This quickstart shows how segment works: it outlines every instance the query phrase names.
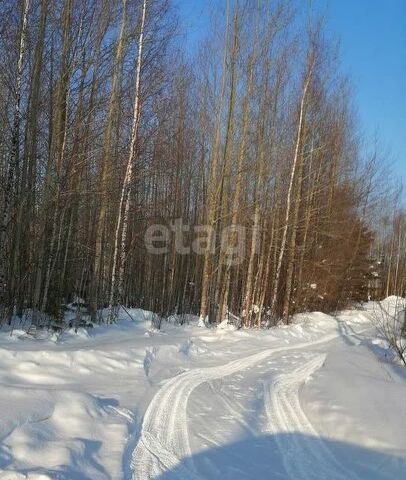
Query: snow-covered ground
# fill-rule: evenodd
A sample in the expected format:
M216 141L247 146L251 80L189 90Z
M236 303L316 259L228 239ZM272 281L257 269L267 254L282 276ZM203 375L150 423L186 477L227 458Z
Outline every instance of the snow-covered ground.
M320 313L297 316L293 325L267 330L234 330L228 327L213 329L200 328L195 322L182 327L164 323L161 331L152 331L149 313L131 309L134 322L122 311L118 325L104 326L34 339L20 331L0 332L0 479L67 479L71 480L138 479L220 479L369 480L406 478L406 369L393 363L383 341L378 338L371 322L373 303L362 309L342 312L336 318Z

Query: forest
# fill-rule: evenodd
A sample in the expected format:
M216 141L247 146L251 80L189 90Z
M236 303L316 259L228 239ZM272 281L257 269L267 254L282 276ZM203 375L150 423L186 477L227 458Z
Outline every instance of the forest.
M62 321L66 304L83 302L93 322L115 322L119 306L144 308L165 317L174 314L197 314L204 323L218 323L228 318L249 327L271 326L282 320L287 324L294 313L318 310L328 313L366 300L379 300L390 295L406 296L406 213L402 206L401 187L390 172L390 156L377 140L364 134L355 108L352 81L342 67L338 42L327 31L324 19L290 1L229 0L214 5L209 30L192 52L183 32L176 3L169 0L0 0L0 313L2 325L28 315L36 326Z

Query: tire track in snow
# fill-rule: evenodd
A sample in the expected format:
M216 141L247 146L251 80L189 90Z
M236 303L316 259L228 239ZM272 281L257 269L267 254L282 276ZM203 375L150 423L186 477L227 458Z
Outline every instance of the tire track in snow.
M270 355L270 351L268 350L243 359L239 359L219 367L210 367L202 369L195 369L177 376L166 382L153 398L144 416L140 439L134 452L132 461L133 479L140 480L157 477L164 471L169 471L177 468L178 477L188 479L198 478L194 471L191 455L187 425L187 406L188 400L193 390L206 381L220 378L233 374L254 364Z
M299 399L299 392L300 388L312 374L322 366L326 357L326 354L315 354L312 359L290 373L279 375L266 385L264 394L265 408L268 419L266 432L273 435L279 450L286 471L290 479L313 480L327 479L332 480L358 480L357 476L340 464L326 444L320 437L305 414L301 407Z
M133 480L143 480L157 478L160 474L176 469L177 478L187 480L196 480L200 478L194 468L191 449L190 448L187 421L187 403L192 392L202 383L231 375L248 368L276 353L299 349L328 342L338 337L339 333L334 333L317 340L269 349L230 362L225 365L194 369L183 373L168 380L154 396L145 413L141 428L139 440L132 455L131 466Z

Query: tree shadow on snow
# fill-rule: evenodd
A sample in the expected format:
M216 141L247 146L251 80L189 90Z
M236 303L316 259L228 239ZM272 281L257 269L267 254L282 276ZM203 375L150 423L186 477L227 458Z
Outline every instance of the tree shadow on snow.
M263 479L284 480L399 480L406 477L406 456L398 457L379 451L362 447L352 444L304 435L299 433L279 433L281 434L246 438L234 443L219 447L210 448L184 460L173 469L166 471L156 478L160 480L258 480Z
M110 478L108 473L101 464L98 458L99 451L101 447L102 442L83 438L75 438L74 440L79 444L78 451L72 450L70 453L70 462L53 469L41 467L17 468L12 464L12 458L9 454L7 457L1 449L0 452L0 478L6 480L10 480L23 478L22 475L29 479L34 478L40 478L56 480L106 480ZM41 455L38 459L38 464L41 464Z

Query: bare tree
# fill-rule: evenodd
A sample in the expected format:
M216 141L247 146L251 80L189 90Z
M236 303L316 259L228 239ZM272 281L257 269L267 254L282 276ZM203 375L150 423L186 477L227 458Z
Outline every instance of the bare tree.
M387 343L389 347L402 362L406 367L406 304L405 300L399 297L391 297L381 302L377 302L377 306L374 310L373 315L374 324L379 334Z
M138 138L138 133L141 108L140 98L141 80L141 72L143 56L144 32L147 4L147 0L143 0L142 9L140 31L138 41L138 53L137 57L134 101L133 120L130 146L126 169L121 192L116 228L111 279L109 310L113 319L116 314L112 311L115 304L116 287L117 288L120 301L123 297L124 270L126 258L126 248L128 225L128 218L131 196L131 188L133 181L133 166L135 159L135 154ZM118 260L120 260L119 272L117 277Z
M292 214L291 209L293 190L299 162L300 151L305 119L305 111L308 94L309 89L313 74L315 60L314 55L313 46L311 46L308 55L306 69L303 80L303 86L299 109L299 113L297 133L291 170L290 174L289 185L286 200L286 211L278 260L275 275L271 305L271 310L274 312L279 288L282 265L286 249L287 237L290 219Z
M28 16L29 4L29 0L25 0L23 5L22 24L20 36L17 66L14 95L14 114L11 140L10 155L8 165L7 179L4 191L3 207L1 212L0 235L0 303L4 306L8 289L7 270L8 256L6 235L9 227L12 205L14 200L13 196L16 192L15 186L18 182L17 172L19 167L20 147L21 104L21 94L24 56L25 56Z

